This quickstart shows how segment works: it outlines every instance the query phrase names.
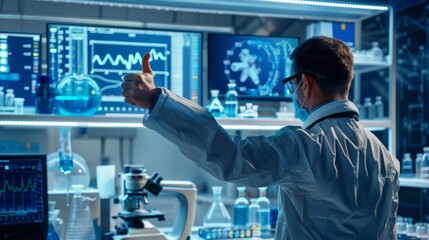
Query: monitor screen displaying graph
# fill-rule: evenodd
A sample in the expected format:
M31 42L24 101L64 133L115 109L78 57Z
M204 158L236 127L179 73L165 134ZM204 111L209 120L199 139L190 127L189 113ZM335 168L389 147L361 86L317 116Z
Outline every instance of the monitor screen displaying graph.
M34 106L35 89L37 78L40 72L41 58L41 54L40 50L41 44L41 34L25 33L12 33L0 32L0 86L4 88L3 92L6 93L6 89L13 89L15 97L25 99L24 104L27 106Z
M124 103L120 86L124 75L130 73L140 73L142 68L141 61L142 57L146 52L151 53L151 66L154 73L155 84L166 88L197 103L201 103L201 83L202 79L201 72L201 54L202 37L201 33L172 31L102 27L48 24L48 53L49 71L53 78L54 82L58 82L65 77L75 74L89 76L97 82L102 92L102 103L97 113L128 113L142 110Z
M290 56L293 50L298 46L299 38L289 37L255 36L243 35L219 34L209 34L208 56L209 58L209 90L215 89L219 90L219 96L223 97L228 90L227 84L232 80L237 84L236 89L240 98L249 99L257 99L264 100L285 98L288 94L281 80L290 75L290 71L291 63Z
M46 218L47 208L46 169L46 155L32 156L27 156L23 155L17 156L2 155L0 158L0 228L10 225L16 225L30 223L41 223L48 220Z

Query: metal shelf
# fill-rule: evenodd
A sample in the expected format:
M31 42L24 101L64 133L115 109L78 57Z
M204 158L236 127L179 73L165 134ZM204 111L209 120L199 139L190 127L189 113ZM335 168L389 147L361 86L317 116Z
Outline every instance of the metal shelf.
M112 128L137 128L144 127L142 123L143 116L142 114L98 115L87 117L64 116L54 115L45 115L27 114L23 115L13 114L0 114L0 126L7 127L59 127L63 126L74 127L89 127ZM227 118L216 118L217 122L223 127L228 130L264 130L273 131L278 130L288 125L297 126L301 126L302 122L295 118L273 118L264 117L253 119ZM363 120L361 121L364 126L372 130L381 130L392 127L392 122L388 119L381 119L379 120Z

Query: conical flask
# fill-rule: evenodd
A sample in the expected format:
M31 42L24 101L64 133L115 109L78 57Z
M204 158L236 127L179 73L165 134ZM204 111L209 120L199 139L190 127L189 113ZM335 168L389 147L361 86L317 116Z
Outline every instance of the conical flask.
M220 186L214 186L213 188L212 186L213 196L213 202L209 209L204 218L203 225L205 227L231 227L231 222L232 224L231 218L223 202L222 201L221 192L222 194L222 187Z

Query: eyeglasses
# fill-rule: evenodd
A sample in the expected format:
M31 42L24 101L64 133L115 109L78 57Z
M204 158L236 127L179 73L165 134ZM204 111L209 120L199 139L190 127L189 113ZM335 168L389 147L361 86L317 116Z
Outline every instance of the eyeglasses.
M288 89L290 94L293 94L295 91L295 89L293 85L292 80L297 79L297 80L301 80L301 77L303 73L304 73L316 78L316 75L307 71L305 71L295 74L292 75L282 80L282 82ZM299 84L298 85L299 87Z

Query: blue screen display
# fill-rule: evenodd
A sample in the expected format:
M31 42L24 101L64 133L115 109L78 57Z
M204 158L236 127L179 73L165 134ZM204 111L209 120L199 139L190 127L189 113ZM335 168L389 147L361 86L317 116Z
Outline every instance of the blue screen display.
M209 90L216 89L220 91L219 96L224 96L228 89L227 85L231 79L237 83L237 90L240 98L270 99L271 98L284 98L287 94L281 80L290 75L290 69L291 63L290 56L293 50L297 47L299 42L298 38L233 35L217 34L209 34Z
M13 89L16 98L25 98L24 104L27 106L34 106L35 92L35 88L38 76L40 72L41 56L40 48L41 44L41 36L37 34L23 33L6 33L0 32L0 86L4 87L4 94L7 89Z
M21 156L22 157L16 157L0 156L0 226L12 224L32 223L36 223L45 221L45 210L47 199L45 199L45 192L46 170L43 164L46 160L46 158L37 158Z
M120 86L123 76L128 73L141 73L142 66L141 61L143 55L148 51L152 55L150 64L154 73L155 84L170 89L174 92L198 103L201 103L201 53L202 33L117 28L48 24L49 71L53 78L54 82L58 82L65 77L71 75L84 75L93 78L99 86L102 92L102 103L97 113L128 113L142 110L124 103Z

